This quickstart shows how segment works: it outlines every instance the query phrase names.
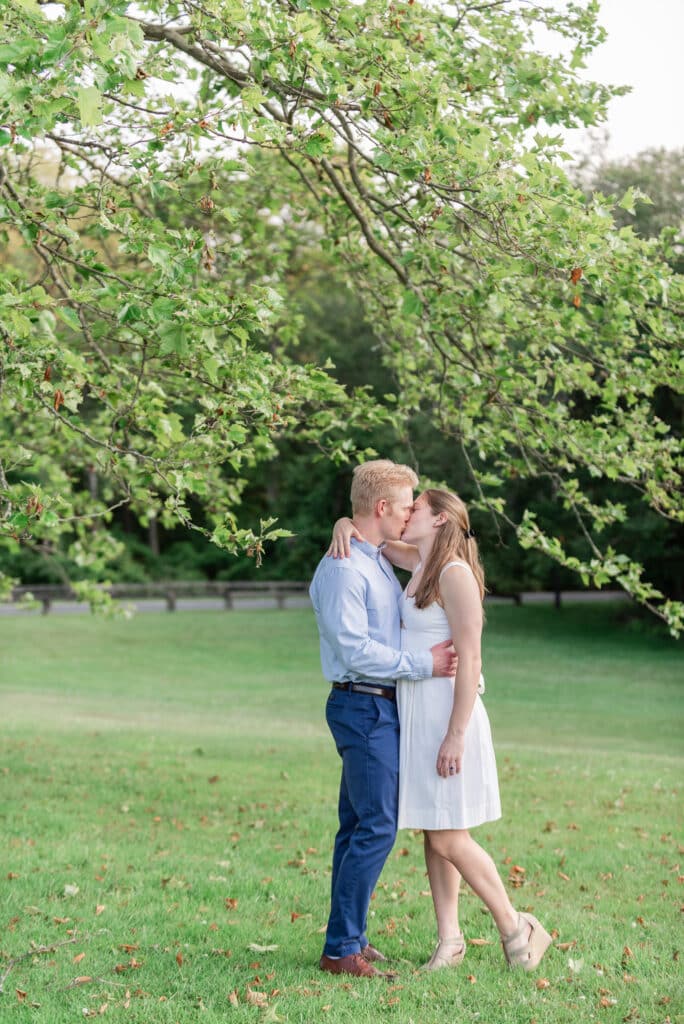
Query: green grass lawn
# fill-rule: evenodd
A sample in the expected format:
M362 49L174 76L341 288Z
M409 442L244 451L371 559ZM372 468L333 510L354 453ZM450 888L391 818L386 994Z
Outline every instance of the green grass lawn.
M336 820L338 761L324 721L325 686L320 677L314 619L309 611L146 614L127 622L78 617L0 618L0 943L0 1021L61 1024L96 1016L124 1022L400 1022L404 1024L558 1024L573 1021L684 1022L681 951L684 863L681 781L684 762L682 649L669 640L620 628L607 607L529 608L494 606L488 612L485 653L488 707L497 748L504 818L475 832L508 879L518 908L531 910L557 932L556 944L534 976L507 972L492 922L472 893L464 895L462 922L471 944L462 969L427 975L415 973L432 949L434 930L420 835L402 831L372 901L371 939L394 959L395 980L344 981L317 970L328 906L329 861Z

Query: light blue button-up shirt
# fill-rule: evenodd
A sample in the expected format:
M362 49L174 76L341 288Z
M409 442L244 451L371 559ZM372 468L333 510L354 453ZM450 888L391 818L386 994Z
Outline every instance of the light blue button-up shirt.
M417 680L431 676L433 665L431 652L401 652L399 600L401 588L389 562L373 544L351 540L351 558L339 559L324 557L318 566L309 590L320 635L320 651L323 674L328 681L357 682L373 682L392 686L397 679Z

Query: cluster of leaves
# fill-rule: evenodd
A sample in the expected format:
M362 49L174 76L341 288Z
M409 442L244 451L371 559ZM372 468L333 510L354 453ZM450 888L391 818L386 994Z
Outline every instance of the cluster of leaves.
M274 439L296 428L333 460L351 457L344 431L357 418L379 416L362 391L350 398L324 369L275 357L268 343L279 335L294 336L299 326L285 310L279 272L287 248L274 246L260 255L269 211L250 208L248 175L239 161L201 162L201 127L177 146L168 123L140 113L141 88L151 74L136 65L136 47L145 45L140 28L109 4L82 9L75 3L53 21L25 4L14 15L15 40L0 47L6 147L0 189L4 247L2 308L0 485L3 499L2 534L6 543L68 558L84 576L100 580L122 549L106 526L117 508L128 505L143 524L154 516L164 525L200 529L215 544L229 551L247 550L259 560L265 542L285 533L265 519L257 531L238 528L235 512L244 483L243 470L274 455ZM106 128L88 131L107 114ZM41 83L37 72L50 64L50 72ZM159 96L152 102L163 110L168 100ZM110 88L119 100L105 104ZM93 72L98 84L83 85ZM203 507L202 527L194 510Z
M11 7L11 40L0 49L0 98L7 150L1 189L8 246L21 247L21 258L3 272L2 422L23 440L2 450L5 534L21 542L55 545L66 530L77 558L101 572L114 553L107 533L92 524L123 500L139 515L197 527L190 504L201 503L212 521L207 535L222 547L259 549L272 530L239 531L234 517L244 466L272 455L274 436L300 428L339 460L353 451L344 429L383 415L361 394L351 401L324 370L297 366L283 352L297 337L298 321L284 301L286 261L302 240L317 240L353 286L380 341L386 365L398 380L398 420L428 412L478 481L479 505L507 521L522 545L542 551L592 584L617 583L678 629L683 611L644 579L641 566L600 537L627 514L622 503L592 497L592 480L616 481L636 491L658 515L681 522L680 447L654 406L656 394L681 380L681 288L658 243L614 225L609 199L584 196L567 177L559 128L599 123L613 91L577 77L586 56L602 38L595 1L563 10L507 2L462 4L448 12L415 2L316 0L270 3L248 0L109 2L51 5L52 17L28 0ZM541 528L531 507L515 518L502 495L506 481L519 478L548 482L560 509L571 510L587 553L570 555L560 538ZM534 29L539 22L573 46L570 60L548 57L535 48ZM56 183L41 184L40 160L48 144L60 157ZM252 203L256 179L271 184L265 206ZM640 193L630 188L619 203L631 211Z

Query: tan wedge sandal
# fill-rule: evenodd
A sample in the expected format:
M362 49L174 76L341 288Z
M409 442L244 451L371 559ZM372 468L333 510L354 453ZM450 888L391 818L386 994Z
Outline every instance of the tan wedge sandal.
M521 912L518 916L518 929L501 940L508 967L515 968L520 967L526 971L535 970L553 940L533 914ZM529 926L531 930L527 941L521 940Z
M431 971L449 967L458 967L463 961L465 956L466 948L465 940L462 934L451 938L440 938L429 961L420 968L424 971Z

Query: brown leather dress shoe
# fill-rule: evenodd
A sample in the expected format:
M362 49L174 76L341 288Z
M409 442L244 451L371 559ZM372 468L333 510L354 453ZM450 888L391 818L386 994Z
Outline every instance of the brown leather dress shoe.
M361 955L369 962L387 962L388 958L372 945L369 944L361 950Z
M359 953L355 953L342 958L334 959L324 955L321 958L319 964L321 970L334 974L347 974L359 977L364 977L383 976L380 972Z

